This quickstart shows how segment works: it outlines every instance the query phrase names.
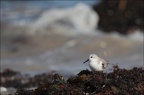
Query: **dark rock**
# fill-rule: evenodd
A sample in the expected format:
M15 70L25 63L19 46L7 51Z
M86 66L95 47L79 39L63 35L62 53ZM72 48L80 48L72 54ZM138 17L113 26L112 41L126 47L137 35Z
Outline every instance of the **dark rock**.
M129 34L130 32L134 32L135 29L139 29L143 30L144 28L144 1L142 0L102 0L102 2L98 5L93 6L93 9L98 13L100 17L99 28L100 29L104 30L105 32L109 32L116 31L120 33L121 34Z

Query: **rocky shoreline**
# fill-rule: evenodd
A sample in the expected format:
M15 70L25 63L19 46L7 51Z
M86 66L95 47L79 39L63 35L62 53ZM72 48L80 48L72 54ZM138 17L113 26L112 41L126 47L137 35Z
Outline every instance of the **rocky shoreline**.
M124 69L120 69L118 66L114 66L113 68L113 72L109 73L96 72L92 72L88 70L83 70L79 72L76 76L72 76L67 79L67 80L62 76L57 73L45 73L37 75L36 75L32 77L28 75L23 75L19 72L18 72L8 69L1 72L1 90L2 90L2 87L6 89L5 91L2 91L1 92L1 95L14 95L15 92L15 95L123 95L121 94L130 95L143 95L144 93L144 72L143 68L139 68L135 67L132 69L128 70Z

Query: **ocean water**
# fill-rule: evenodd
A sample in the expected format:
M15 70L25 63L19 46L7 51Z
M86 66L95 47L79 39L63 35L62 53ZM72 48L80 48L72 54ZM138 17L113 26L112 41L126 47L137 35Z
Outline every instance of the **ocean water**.
M92 5L100 3L100 0L41 0L43 1L37 0L39 1L33 0L24 1L26 0L22 1L24 0L20 1L1 1L1 19L7 21L8 23L13 22L11 23L15 22L20 21L30 22L38 18L40 13L46 10L48 10L54 8L66 8L74 6L78 3L82 3L92 6Z
M29 8L34 8L32 7L37 8L35 7L43 9L47 8L45 9L60 7L58 8L64 7L62 8L71 7L78 3L84 3L90 5L98 4L100 1L101 0L47 0L41 1L31 0L27 1L29 0L25 1L21 0L22 1L6 1L4 0L0 3L2 3L1 7L4 8L10 8L16 6L20 6L20 4L25 5Z
M61 29L57 29L58 32L54 32L49 29L44 29L32 36L27 36L24 34L19 34L22 33L28 32L32 21L37 19L40 15L48 10L50 10L54 7L63 7L61 6L69 7L80 1L72 1L63 3L63 1L46 1L42 2L38 1L29 1L23 4L26 6L20 7L23 9L17 9L14 5L20 6L22 2L9 2L5 1L7 2L3 2L1 11L2 21L7 22L3 26L2 30L1 56L1 70L8 68L24 73L28 73L32 75L45 72L50 72L55 71L63 74L67 74L71 75L76 74L82 70L89 69L88 64L82 64L88 58L91 53L95 53L110 63L110 64L106 71L107 73L111 69L113 65L118 65L122 68L130 69L134 67L140 67L144 66L143 63L143 34L140 30L136 30L135 32L131 34L126 36L120 35L115 32L108 34L106 34L99 30L92 31L86 33L82 33L78 31L75 31L74 35L70 35L72 31L68 30ZM98 1L82 1L91 4ZM50 3L49 7L46 2ZM12 5L9 3L13 3Z
M88 35L82 34L74 37L74 36L57 35L55 34L50 37L46 36L44 37L40 37L36 36L30 39L31 44L27 43L23 44L17 43L13 44L9 43L9 44L2 45L2 47L10 47L5 49L1 51L1 66L2 70L6 68L10 68L17 71L21 71L23 73L28 73L33 75L38 73L55 71L64 74L76 74L80 71L85 69L89 69L89 68L88 64L83 64L84 61L88 58L91 53L95 53L110 63L109 67L106 72L109 72L113 65L119 65L120 68L123 68L130 69L134 67L142 67L143 65L143 40L138 39L142 37L143 37L140 31L135 33L139 33L139 37L137 39L138 34L128 35L130 36L125 37L118 34L104 34L98 33L97 35L98 30L93 33ZM17 52L13 50L14 47L17 48Z

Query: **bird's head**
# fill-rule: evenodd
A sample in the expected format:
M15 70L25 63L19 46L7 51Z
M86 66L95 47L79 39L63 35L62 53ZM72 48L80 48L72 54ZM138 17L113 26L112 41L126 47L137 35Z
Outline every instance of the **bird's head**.
M85 63L94 59L98 57L96 54L90 54L89 59L88 59L82 63Z

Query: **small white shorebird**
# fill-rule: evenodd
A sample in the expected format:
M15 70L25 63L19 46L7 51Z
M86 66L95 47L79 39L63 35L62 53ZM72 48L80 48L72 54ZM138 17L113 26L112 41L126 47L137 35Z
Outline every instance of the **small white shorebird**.
M82 63L87 63L85 62L90 61L89 64L90 69L93 71L102 71L107 67L108 63L109 62L107 62L101 58L99 57L95 54L90 54L89 59L88 59L84 62Z

